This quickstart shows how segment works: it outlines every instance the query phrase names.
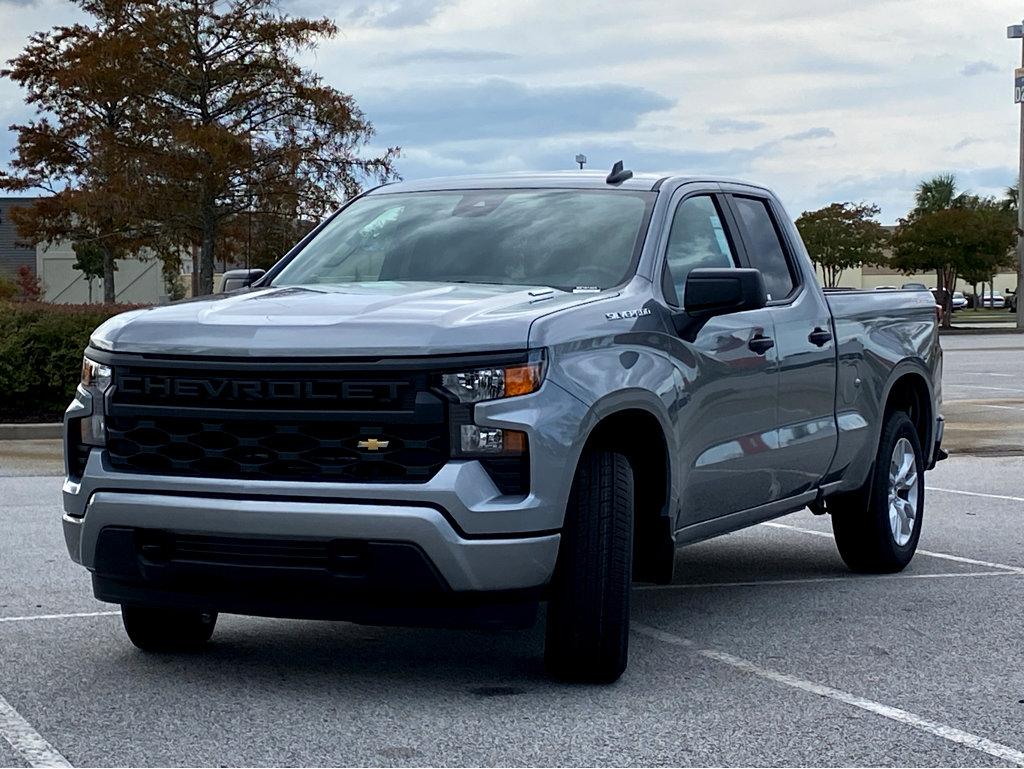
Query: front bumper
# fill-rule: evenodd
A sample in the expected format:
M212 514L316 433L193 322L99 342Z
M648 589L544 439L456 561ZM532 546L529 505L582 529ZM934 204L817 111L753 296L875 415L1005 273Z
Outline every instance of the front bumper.
M338 539L352 541L409 543L420 549L441 576L444 585L454 591L489 591L522 589L545 585L553 572L559 544L559 534L491 539L469 539L458 536L439 510L426 506L246 498L224 498L197 496L106 491L94 493L83 517L63 516L64 535L72 559L91 570L96 571L98 541L105 528L123 528L256 538L317 539Z

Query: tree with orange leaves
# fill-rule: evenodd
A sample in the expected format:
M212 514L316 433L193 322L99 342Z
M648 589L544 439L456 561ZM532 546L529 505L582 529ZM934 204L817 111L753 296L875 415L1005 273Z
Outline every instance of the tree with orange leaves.
M76 24L34 34L22 52L0 73L25 88L27 103L35 108L39 117L24 124L11 126L18 138L10 171L0 173L0 188L17 191L39 189L51 194L11 213L21 235L34 241L67 240L91 245L103 254L104 301L115 301L114 273L116 260L134 252L144 241L140 176L134 147L147 138L139 133L144 124L141 97L146 87L140 81L139 70L130 64L139 60L139 40L133 31L134 21L125 3L99 0L81 5L97 19L94 25Z
M24 126L14 126L19 138L10 172L0 176L0 187L11 189L43 188L53 194L33 206L20 223L24 234L47 240L59 238L102 244L109 252L111 269L105 275L105 300L113 301L113 262L141 246L152 244L162 253L196 246L199 250L198 293L211 293L216 255L238 234L240 216L254 218L264 230L284 216L302 222L317 219L370 180L384 181L395 176L396 147L368 157L365 150L374 130L351 97L326 84L320 76L300 66L295 58L338 32L328 19L292 18L278 11L273 0L76 0L95 20L95 24L60 27L34 36L4 74L23 86L42 117Z

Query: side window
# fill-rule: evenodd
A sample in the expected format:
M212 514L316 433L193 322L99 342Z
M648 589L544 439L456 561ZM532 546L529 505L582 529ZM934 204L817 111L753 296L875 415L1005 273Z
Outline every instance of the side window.
M762 199L735 196L733 199L749 240L747 250L751 265L761 271L766 285L769 300L783 299L791 294L796 286L794 275L774 223L766 201Z
M736 265L734 253L724 228L716 203L709 194L687 198L677 207L672 221L666 255L667 269L664 284L667 300L679 306L681 300L685 301L684 290L686 279L691 270L699 268L732 267ZM674 288L674 297L670 290Z

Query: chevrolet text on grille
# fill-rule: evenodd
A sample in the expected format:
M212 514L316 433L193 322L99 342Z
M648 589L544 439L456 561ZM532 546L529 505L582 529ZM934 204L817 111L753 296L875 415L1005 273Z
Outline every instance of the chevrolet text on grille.
M386 381L290 380L235 380L223 378L189 378L147 375L139 376L126 375L118 378L117 383L118 389L125 394L159 397L185 397L211 399L286 400L321 400L336 399L351 400L398 399L403 383Z

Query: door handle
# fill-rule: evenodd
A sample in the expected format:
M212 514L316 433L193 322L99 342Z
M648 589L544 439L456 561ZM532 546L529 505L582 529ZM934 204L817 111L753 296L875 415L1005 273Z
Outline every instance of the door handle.
M762 334L757 334L748 340L748 348L753 352L759 355L763 355L776 345L773 339Z
M833 339L830 332L819 327L817 327L808 335L808 341L820 348Z

